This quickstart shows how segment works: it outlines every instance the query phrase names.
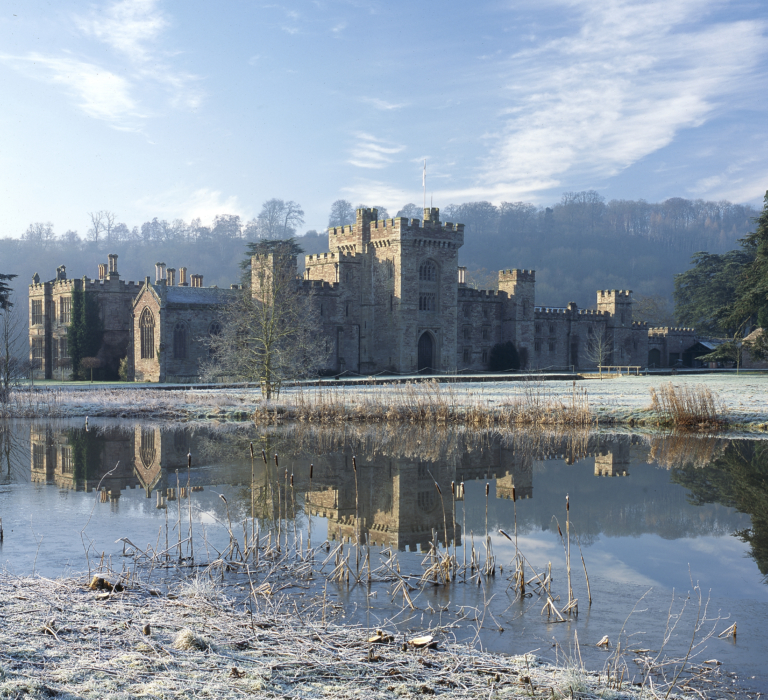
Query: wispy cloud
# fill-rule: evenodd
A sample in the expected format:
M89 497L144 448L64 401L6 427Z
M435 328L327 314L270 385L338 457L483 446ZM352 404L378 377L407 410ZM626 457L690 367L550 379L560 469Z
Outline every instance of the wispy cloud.
M82 32L110 46L114 51L128 59L134 72L145 80L151 80L164 85L171 90L171 104L175 107L197 108L202 100L202 94L198 87L198 77L190 73L176 69L168 62L169 52L158 47L161 34L169 27L170 22L158 7L158 0L118 0L101 11L94 9L87 18L76 17L76 24Z
M405 107L408 103L394 103L375 97L361 97L361 101L374 107L379 110L386 111L397 110Z
M168 21L159 9L157 0L121 0L108 6L102 12L95 9L88 18L76 17L76 22L81 31L107 44L136 63L152 61L155 53L153 43L168 25Z
M69 57L54 57L44 56L37 53L31 53L23 57L5 56L0 55L0 60L18 69L33 78L61 86L74 98L79 108L90 117L106 121L117 129L134 131L139 130L141 121L146 115L140 109L132 95L132 86L128 80L97 65Z
M137 96L143 85L153 83L163 86L170 106L196 109L202 99L197 76L173 68L168 61L168 51L158 49L160 35L169 25L167 18L159 11L156 0L117 0L102 10L94 8L88 17L75 17L75 23L81 33L109 46L123 62L116 68L107 68L102 60L96 61L83 56L76 57L67 52L45 54L34 52L16 56L0 55L0 60L35 79L62 86L68 94L73 96L78 107L90 117L108 122L113 128L121 130L142 131L141 123L151 114L160 111L141 106L141 99Z
M768 48L763 21L699 22L715 1L681 0L677 2L634 0L595 3L590 0L575 0L566 4L579 14L579 29L570 35L548 41L532 49L514 54L507 62L509 107L500 114L500 127L489 136L493 154L486 159L476 188L462 192L466 196L505 196L557 187L566 179L578 177L582 182L609 177L671 143L682 129L700 127L720 104L751 84L748 78Z
M187 188L177 187L162 193L142 198L135 203L137 209L144 212L148 216L172 219L182 218L188 222L199 217L204 225L212 222L215 216L221 214L234 214L239 215L244 219L250 218L252 214L241 205L237 197L233 195L226 196L219 190L208 188L200 188L190 192Z
M372 169L382 169L395 162L393 156L403 151L406 146L396 145L363 132L358 132L356 138L348 163L357 167Z

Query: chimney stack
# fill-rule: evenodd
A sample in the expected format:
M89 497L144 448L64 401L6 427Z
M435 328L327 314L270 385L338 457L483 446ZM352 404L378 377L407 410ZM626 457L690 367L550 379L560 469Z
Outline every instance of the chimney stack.
M109 266L108 273L110 279L119 279L119 276L117 268L117 262L118 254L108 254Z
M156 284L158 284L165 281L165 272L166 264L163 262L157 262L156 265Z
M182 266L179 270L179 286L188 286L187 277L187 268Z
M174 286L175 282L175 276L176 270L173 268L168 268L167 271L167 284L170 286Z
M102 263L98 265L98 270L99 280L101 281L105 280L107 272L107 264Z

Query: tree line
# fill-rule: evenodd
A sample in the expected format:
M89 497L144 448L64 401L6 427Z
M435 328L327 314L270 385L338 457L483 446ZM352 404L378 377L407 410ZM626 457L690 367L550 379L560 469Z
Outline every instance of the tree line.
M751 231L752 219L760 212L748 205L673 198L656 204L640 200L606 200L595 191L564 193L558 203L546 207L524 202L473 202L442 206L441 220L465 224L465 242L459 253L461 264L467 266L469 283L480 288L495 289L498 269L516 267L537 270L537 304L560 307L573 300L583 307L593 306L597 289L629 288L634 290L639 318L660 324L673 323L671 306L674 276L691 268L691 254L706 249L708 255L724 255ZM70 230L58 235L50 222L34 222L18 237L0 238L1 273L19 275L13 285L18 305L27 308L27 284L35 271L45 280L53 278L57 265L66 264L69 276L95 276L107 253L118 253L121 278L138 281L153 273L155 261L205 274L205 285L227 286L240 278L239 262L249 243L294 238L306 254L327 251L326 233L304 229L305 215L302 206L295 200L273 198L264 202L258 215L247 221L235 214L220 214L211 222L152 219L131 227L113 212L102 210L88 213L85 233ZM328 226L351 224L360 205L341 198L329 207ZM394 216L423 218L423 210L410 202L394 212ZM384 206L376 206L382 219L392 215ZM680 322L695 325L687 316L678 315Z

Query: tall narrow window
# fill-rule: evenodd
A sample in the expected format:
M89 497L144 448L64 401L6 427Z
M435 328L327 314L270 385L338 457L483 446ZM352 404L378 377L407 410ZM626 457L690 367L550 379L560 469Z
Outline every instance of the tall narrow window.
M178 322L174 328L174 338L173 342L174 352L174 359L182 360L187 358L187 330L186 325L182 322Z
M154 359L154 318L152 312L146 307L142 313L140 319L140 332L141 354L142 359Z
M71 307L72 301L71 297L60 297L60 324L69 324L71 321Z
M42 300L32 300L32 325L39 325L43 323L43 304Z

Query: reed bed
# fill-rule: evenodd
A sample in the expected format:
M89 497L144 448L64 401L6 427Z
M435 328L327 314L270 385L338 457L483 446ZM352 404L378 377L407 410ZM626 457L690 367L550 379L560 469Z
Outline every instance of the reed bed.
M121 591L92 590L75 579L18 578L5 572L0 573L0 597L5 623L0 628L1 663L0 696L38 698L62 697L127 699L132 698L194 697L237 698L249 695L264 697L396 698L435 694L446 698L503 697L573 698L575 692L581 697L617 697L604 674L590 673L581 668L545 665L533 655L502 656L454 643L443 633L419 645L409 643L409 638L323 621L321 598L301 610L277 612L269 603L243 610L244 595L237 587L185 584L164 593L135 581ZM624 698L647 697L647 689L626 683L620 689Z
M726 406L717 394L704 385L700 384L691 386L685 385L675 386L670 382L657 390L651 386L651 408L659 417L660 423L673 426L678 429L693 429L725 427Z
M42 416L55 417L62 415L62 392L58 389L17 387L10 391L5 400L0 402L0 418L33 418Z
M494 405L480 396L466 396L464 392L457 391L453 384L429 380L388 386L385 391L359 391L326 386L299 387L280 406L264 404L254 411L253 418L256 423L266 423L288 419L325 424L345 422L404 423L424 425L460 424L482 429L521 425L548 426L588 426L594 423L586 390L573 384L572 390L565 395L551 391L544 382L528 381L507 399Z

